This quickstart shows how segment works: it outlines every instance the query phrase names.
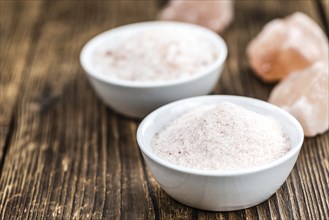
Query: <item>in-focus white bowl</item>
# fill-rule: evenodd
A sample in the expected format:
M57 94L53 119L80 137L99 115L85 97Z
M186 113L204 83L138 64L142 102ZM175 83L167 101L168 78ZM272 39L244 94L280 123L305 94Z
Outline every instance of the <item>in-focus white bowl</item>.
M304 136L302 128L298 121L287 112L269 103L255 99L244 97L220 95L205 96L190 98L174 102L164 106L156 110L147 116L141 123L137 132L137 140L144 159L148 167L159 184L171 197L180 202L189 206L201 209L215 211L227 211L243 209L249 207L254 206L264 201L274 194L285 181L292 169L295 163L302 145ZM287 154L275 161L258 167L241 171L206 171L181 167L168 162L154 154L151 147L151 141L155 134L170 122L178 117L185 112L198 106L209 104L217 104L225 101L234 103L248 109L264 115L269 115L278 120L291 141L291 148Z
M105 103L116 111L128 116L140 118L146 115L156 108L173 101L189 97L208 94L215 86L220 76L227 54L227 47L223 39L215 33L205 28L191 24L176 22L153 21L155 22L145 22L127 25L117 28L111 30L98 35L89 41L82 50L80 56L80 62L87 75L92 86L98 95ZM91 58L94 48L103 42L107 42L112 39L114 43L121 36L128 33L143 30L152 30L156 31L167 27L171 27L189 30L192 33L200 33L210 40L218 52L219 55L216 61L205 70L191 77L182 79L157 82L135 82L124 80L115 79L111 78L110 74L106 74L96 71L91 62Z

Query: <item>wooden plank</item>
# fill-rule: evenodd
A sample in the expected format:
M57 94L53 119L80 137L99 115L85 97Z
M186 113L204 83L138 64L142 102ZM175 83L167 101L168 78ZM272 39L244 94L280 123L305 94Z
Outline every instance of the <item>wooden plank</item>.
M159 186L145 165L136 143L135 134L139 121L128 119L118 115L104 106L91 89L78 62L78 55L83 44L94 35L110 28L129 23L153 19L159 6L156 1L86 1L82 4L71 1L65 1L44 3L38 15L27 17L29 7L20 2L6 8L6 14L27 18L23 21L32 28L32 43L23 43L23 37L19 37L22 32L26 33L29 29L19 28L14 31L13 18L1 20L8 35L5 47L14 48L16 43L26 45L25 56L21 55L13 63L20 72L24 71L24 80L21 85L22 76L11 76L16 80L9 80L2 91L9 92L8 85L14 85L17 99L5 115L14 115L15 125L13 129L0 180L0 219L33 218L72 218L147 219L258 219L324 219L329 217L328 175L329 171L329 133L306 140L297 163L289 178L276 194L267 201L255 207L234 212L209 212L193 209L183 205L170 198ZM245 95L266 100L273 86L264 83L254 76L249 68L245 54L246 45L258 33L265 23L277 17L285 16L297 10L304 11L317 21L321 22L315 2L309 1L298 2L292 1L263 1L261 5L256 1L236 1L236 14L234 22L224 35L229 47L229 57L222 77L214 93ZM10 60L16 57L7 50L0 57Z
M31 54L33 43L35 39L35 32L38 27L37 19L39 16L41 2L22 3L7 1L0 1L0 26L1 30L0 45L1 49L0 56L0 65L1 69L0 74L0 150L0 155L1 167L3 162L3 154L5 150L6 140L8 145L12 136L12 132L14 124L13 117L15 104L17 100L20 90L20 85L22 81L26 76L27 70L23 67L30 63ZM29 16L29 19L24 19Z
M44 21L40 29L41 34L35 46L35 51L28 77L23 86L17 109L17 123L19 127L15 128L11 145L7 155L1 180L1 190L2 194L0 210L1 218L19 218L23 216L34 218L62 217L67 218L99 218L103 216L113 217L126 216L126 218L151 216L153 208L149 202L148 193L143 176L144 171L139 151L135 142L132 142L132 129L136 129L136 122L124 119L109 111L95 96L83 74L77 59L81 48L86 41L96 34L116 25L133 22L139 19L147 20L151 13L154 2L130 2L129 15L117 21L117 12L124 11L127 7L127 2L90 2L79 6L70 2L53 2L45 5L40 19ZM90 10L95 12L89 16L85 16ZM146 14L144 6L150 6ZM98 20L97 27L92 24Z

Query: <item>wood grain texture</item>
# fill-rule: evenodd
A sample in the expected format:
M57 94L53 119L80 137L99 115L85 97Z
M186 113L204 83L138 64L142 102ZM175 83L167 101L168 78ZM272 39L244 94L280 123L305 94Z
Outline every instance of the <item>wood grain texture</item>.
M306 139L296 165L284 185L267 201L255 207L234 212L208 212L187 207L170 198L158 185L143 161L136 142L135 134L139 121L120 116L107 107L99 100L87 81L79 64L79 54L82 47L90 38L105 30L125 24L154 19L161 4L160 1L143 0L131 1L31 1L26 2L14 1L1 1L1 77L0 124L1 128L0 143L1 168L0 191L0 219L18 219L22 218L39 219L59 218L68 219L122 219L329 219L329 133ZM277 1L271 0L259 1L235 1L235 21L223 35L229 47L229 56L222 77L213 93L241 95L266 100L273 86L260 81L249 68L245 53L245 49L248 43L261 29L270 20L288 15L295 11L304 11L324 28L326 24L316 1Z
M37 19L40 12L40 2L31 2L30 4L1 1L0 6L1 19L0 21L1 35L0 37L1 41L0 64L1 68L0 83L0 161L3 162L3 151L5 150L6 140L9 145L12 129L13 131L14 118L13 118L15 106L19 93L22 81L26 76L28 70L23 67L28 67L32 56L34 52L33 45L34 38L37 33L36 29L38 24ZM23 19L28 16L30 20Z

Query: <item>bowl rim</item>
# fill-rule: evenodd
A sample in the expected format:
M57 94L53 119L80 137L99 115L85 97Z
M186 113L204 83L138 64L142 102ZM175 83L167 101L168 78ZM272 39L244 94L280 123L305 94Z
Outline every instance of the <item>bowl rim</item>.
M172 21L147 21L145 22L141 22L129 24L117 27L101 33L95 36L88 41L83 47L80 53L80 63L87 75L95 78L101 81L115 85L127 87L147 88L162 87L170 86L174 85L178 85L199 79L209 74L214 70L224 64L225 61L228 54L227 46L223 38L218 34L208 29L198 25L189 23ZM149 81L145 82L141 81L132 81L112 78L105 74L97 71L95 69L89 60L89 55L93 50L94 47L101 41L103 41L107 38L111 38L113 34L126 31L130 29L135 28L136 30L146 28L159 28L160 24L167 27L182 28L190 29L193 31L197 31L208 38L212 40L216 47L220 48L219 56L216 61L200 72L190 77L185 77L181 79L166 80L155 82Z
M289 160L296 154L298 155L303 143L304 139L304 133L302 127L295 117L283 109L272 104L258 99L248 97L231 95L207 95L205 96L200 96L189 98L184 99L173 102L163 106L155 110L145 117L138 127L136 135L137 142L139 147L143 154L144 154L151 159L156 163L169 169L174 170L178 172L190 174L194 175L207 176L238 176L250 174L264 171L275 167ZM206 98L221 99L221 98L228 99L232 99L239 100L243 99L250 102L254 102L264 106L264 109L269 108L278 112L288 120L294 125L297 131L298 135L296 143L296 146L291 148L287 153L278 159L269 163L256 167L242 170L224 171L203 170L199 169L187 168L176 165L169 162L159 157L153 153L145 147L145 143L143 139L143 131L148 124L148 122L154 118L158 114L162 112L170 109L175 106L183 104L187 102L201 100Z

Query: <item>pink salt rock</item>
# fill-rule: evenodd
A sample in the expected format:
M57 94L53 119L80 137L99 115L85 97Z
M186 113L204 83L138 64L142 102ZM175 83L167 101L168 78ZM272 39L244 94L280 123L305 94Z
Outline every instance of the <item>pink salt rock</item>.
M328 40L325 34L317 24L313 20L303 13L297 12L284 19L276 19L268 23L258 35L250 43L247 48L247 53L250 65L258 76L263 80L267 82L273 82L281 79L293 71L298 71L310 66L317 61L328 61L329 57L328 52Z
M160 12L159 16L160 20L173 20L177 21L188 22L200 25L208 28L216 32L222 32L231 22L233 18L233 0L222 0L218 1L210 0L196 0L192 1L188 0L171 0L164 9Z
M329 124L329 64L327 63L316 63L310 67L301 71L294 72L281 81L273 90L268 101L285 109L297 118L297 119L301 124L304 130L305 136L314 136L323 133L328 130Z

